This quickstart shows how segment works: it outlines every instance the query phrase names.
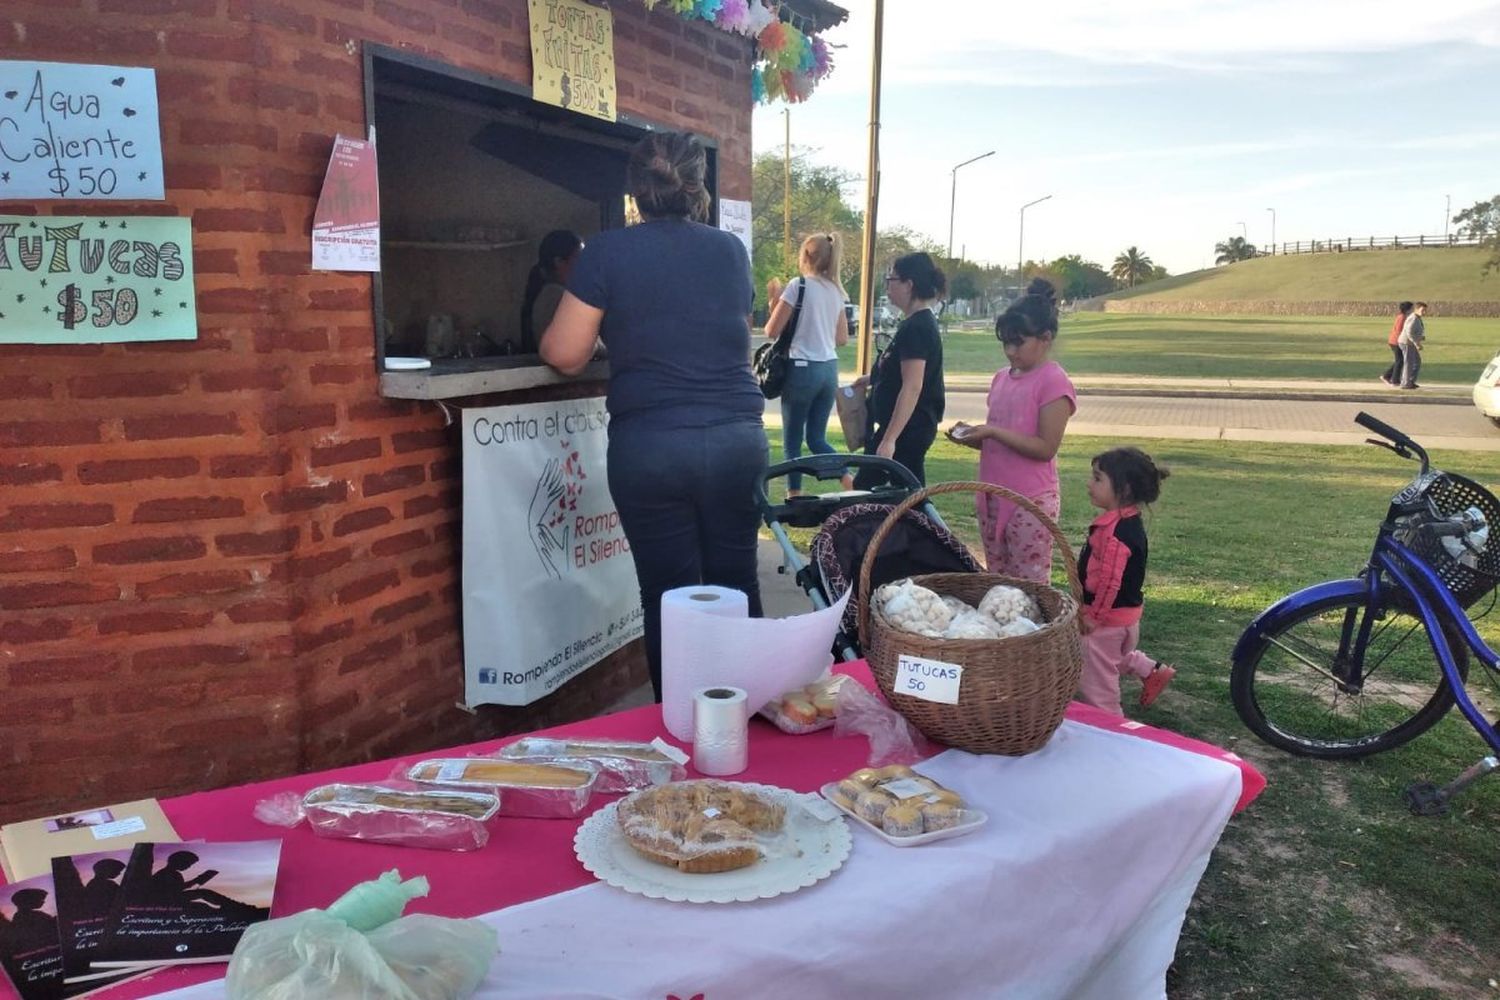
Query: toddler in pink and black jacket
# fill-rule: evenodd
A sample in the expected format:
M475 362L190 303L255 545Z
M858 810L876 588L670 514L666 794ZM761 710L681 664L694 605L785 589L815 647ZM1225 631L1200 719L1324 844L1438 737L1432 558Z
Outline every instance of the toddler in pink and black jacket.
M1148 551L1147 537L1138 505L1154 502L1159 496L1161 483L1169 474L1138 448L1114 448L1094 457L1088 491L1091 502L1102 511L1090 525L1088 538L1080 552L1078 566L1084 589L1082 619L1084 664L1080 684L1080 700L1114 714L1121 714L1120 677L1125 674L1141 678L1140 706L1150 706L1175 676L1175 669L1147 656L1137 649Z

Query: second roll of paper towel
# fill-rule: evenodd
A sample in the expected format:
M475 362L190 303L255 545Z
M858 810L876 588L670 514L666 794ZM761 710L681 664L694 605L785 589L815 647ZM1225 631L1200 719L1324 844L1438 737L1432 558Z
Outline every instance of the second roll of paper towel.
M693 695L698 689L717 684L745 689L751 713L784 692L805 685L820 676L832 662L831 646L849 597L847 593L830 608L782 619L749 619L747 596L738 590L713 586L696 586L669 590L662 598L662 687L664 724L674 737L686 742L693 739Z

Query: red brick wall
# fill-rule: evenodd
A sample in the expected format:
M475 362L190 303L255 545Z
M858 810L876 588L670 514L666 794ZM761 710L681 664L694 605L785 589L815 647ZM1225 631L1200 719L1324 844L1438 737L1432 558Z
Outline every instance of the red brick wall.
M309 225L334 133L364 133L361 42L380 42L528 84L530 63L525 0L10 0L0 21L0 50L8 58L156 67L168 194L164 203L0 202L8 214L160 214L193 216L199 338L196 342L71 346L0 346L0 763L0 822L57 809L209 787L461 742L589 713L644 678L638 655L617 655L531 709L460 711L458 443L434 405L381 399L374 371L369 277L309 272ZM750 190L749 42L627 1L614 4L620 110L719 139L722 194L746 200Z

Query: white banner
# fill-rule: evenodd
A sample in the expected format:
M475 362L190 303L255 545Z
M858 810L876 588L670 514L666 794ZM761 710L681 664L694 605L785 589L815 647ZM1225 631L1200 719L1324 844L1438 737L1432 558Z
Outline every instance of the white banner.
M606 483L607 414L603 397L579 399L464 410L463 424L463 613L467 704L526 705L556 690L566 681L642 634L642 614L632 556Z
M719 224L721 229L737 236L744 244L747 254L753 254L752 241L752 204L748 201L741 201L721 198L719 205Z

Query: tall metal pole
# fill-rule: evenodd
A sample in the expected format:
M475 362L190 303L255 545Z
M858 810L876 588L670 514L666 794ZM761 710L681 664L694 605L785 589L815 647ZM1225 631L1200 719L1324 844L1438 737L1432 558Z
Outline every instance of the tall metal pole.
M870 371L872 360L873 309L875 296L874 262L879 186L879 139L884 0L873 0L873 37L866 183L867 189L861 259L859 332L856 354L857 372L862 375Z
M1018 248L1018 258L1017 277L1018 283L1022 280L1024 264L1024 214L1026 209L1054 197L1050 194L1024 204L1020 209L1020 218Z
M1247 224L1242 221L1236 223L1241 226L1242 230L1242 238L1248 241L1248 231Z
M1444 231L1445 239L1449 238L1449 231L1451 219L1451 195L1445 195L1445 227Z
M1273 256L1276 251L1276 211L1274 207L1269 207L1266 209L1271 215L1271 252Z
M958 169L995 154L996 150L992 150L958 164L952 168L952 187L950 195L950 227L947 257L953 260L954 225L956 198L956 175Z
M784 108L785 130L784 163L784 201L783 205L784 223L784 267L791 268L793 263L791 228L791 181L790 158L790 108Z

